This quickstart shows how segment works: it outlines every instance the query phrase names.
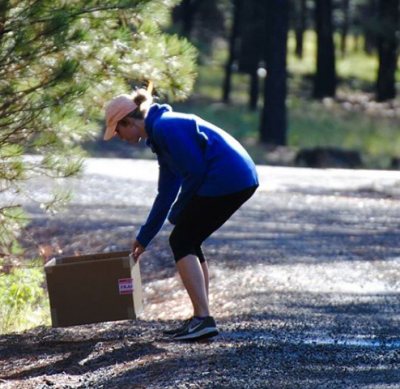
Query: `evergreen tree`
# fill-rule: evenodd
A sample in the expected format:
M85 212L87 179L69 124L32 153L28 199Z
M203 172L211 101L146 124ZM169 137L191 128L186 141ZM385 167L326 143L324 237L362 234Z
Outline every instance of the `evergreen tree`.
M79 143L95 134L99 129L99 119L103 119L105 103L116 94L130 91L134 83L140 84L152 80L159 94L167 94L170 98L181 99L188 95L194 83L195 50L187 41L162 33L161 28L169 20L169 10L176 5L177 0L4 0L0 2L0 233L0 259L12 254L18 229L27 219L20 206L21 196L25 195L34 198L34 193L29 193L24 183L31 178L43 175L55 178L74 176L80 170L82 153ZM64 203L66 196L57 194L44 204L45 209ZM35 158L25 154L41 155Z

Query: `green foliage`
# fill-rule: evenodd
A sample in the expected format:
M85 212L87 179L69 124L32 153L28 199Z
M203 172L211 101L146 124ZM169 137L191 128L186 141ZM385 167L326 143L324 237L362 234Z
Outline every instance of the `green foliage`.
M0 269L0 331L17 330L35 322L36 307L44 301L42 286L43 275L38 269L13 267L24 252L16 241L29 219L23 208L24 197L37 202L44 211L55 212L67 203L72 194L57 189L43 199L30 192L27 181L33 177L54 180L76 175L81 171L83 151L79 145L99 132L99 120L103 119L105 105L114 95L130 91L133 85L141 85L152 79L158 94L168 95L172 99L184 99L190 93L195 77L195 50L187 41L162 33L160 26L168 23L171 9L179 0L67 0L5 0L0 2L0 258L4 257L8 265Z
M18 331L42 324L48 324L49 321L47 296L43 287L44 277L43 271L38 268L14 268L9 272L0 272L0 334L12 331ZM2 262L0 258L0 271Z
M17 236L21 228L27 224L28 220L27 215L21 207L17 206L7 206L0 209L0 247L5 251L8 256L12 257L16 255L20 254L20 250L15 250L18 246L15 240L15 236ZM6 253L0 253L0 255L4 255ZM1 274L1 268L0 270L0 276Z
M10 254L10 233L8 228L9 208L17 210L21 204L21 195L35 196L28 193L24 184L29 178L42 175L55 178L69 177L78 173L81 167L82 150L79 145L84 141L95 136L99 129L98 120L103 118L104 106L114 95L130 91L133 85L141 85L151 78L158 93L167 95L172 99L184 99L194 84L196 51L187 41L162 33L159 26L168 22L171 8L178 0L109 0L100 2L96 0L9 0L1 2L0 15L0 194L7 194L0 200L0 215L2 219L0 234L6 233L7 237L0 236L0 253ZM58 199L65 201L66 197L56 195L43 206L47 209L56 204ZM27 158L26 154L41 154L41 158ZM21 218L13 218L12 225Z
M361 80L371 82L375 81L378 69L378 60L377 56L368 55L362 50L357 51L353 49L355 45L354 41L355 37L350 35L347 38L349 50L344 57L337 53L336 64L337 72L339 77L356 77ZM316 36L315 31L307 30L304 37L303 57L301 60L295 56L295 38L293 30L290 33L288 39L288 69L295 74L300 75L314 74L316 65ZM336 41L339 41L340 37L336 35Z

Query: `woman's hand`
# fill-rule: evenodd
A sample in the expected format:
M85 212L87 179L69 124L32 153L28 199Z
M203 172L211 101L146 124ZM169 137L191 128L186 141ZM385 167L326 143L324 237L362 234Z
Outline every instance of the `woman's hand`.
M146 251L146 248L141 245L136 239L133 243L132 250L133 259L135 263L137 263L139 259L140 255Z

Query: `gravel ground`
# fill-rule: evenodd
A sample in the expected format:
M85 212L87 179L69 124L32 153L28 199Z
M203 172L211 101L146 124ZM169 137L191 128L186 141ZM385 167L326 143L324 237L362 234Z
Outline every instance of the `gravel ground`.
M400 176L397 172L299 169L259 166L261 185L255 196L219 231L206 244L205 251L210 260L211 276L210 298L212 310L222 334L212 341L192 343L176 343L162 336L162 329L174 320L184 319L191 314L189 301L178 278L167 242L170 226L166 225L141 261L145 309L139 320L57 329L42 327L23 333L0 336L0 388L328 388L363 388L367 389L400 388L400 279ZM53 217L43 214L38 205L27 203L26 208L35 216L28 231L50 256L61 250L64 255L129 249L134 232L146 216L156 189L157 166L154 162L137 160L90 159L82 179L59 183L72 188L77 193L68 210ZM31 188L44 196L51 184L43 182L31 184Z

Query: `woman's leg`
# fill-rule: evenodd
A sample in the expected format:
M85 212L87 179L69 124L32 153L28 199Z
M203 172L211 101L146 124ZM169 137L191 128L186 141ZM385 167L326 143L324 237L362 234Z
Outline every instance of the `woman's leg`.
M206 278L204 270L205 266L199 262L198 258L194 255L190 254L178 260L177 266L180 276L187 291L192 303L195 317L205 317L210 315L208 300L208 271L206 268Z
M207 261L201 263L202 271L203 271L204 281L206 292L208 302L209 304L209 274L208 265Z
M195 196L182 213L178 222L171 234L170 239L170 243L178 269L180 276L192 302L195 316L209 316L209 301L208 297L209 289L209 278L208 267L204 257L201 251L201 243L215 231L224 224L241 205L250 198L255 191L256 187L229 195L216 197L207 197Z

